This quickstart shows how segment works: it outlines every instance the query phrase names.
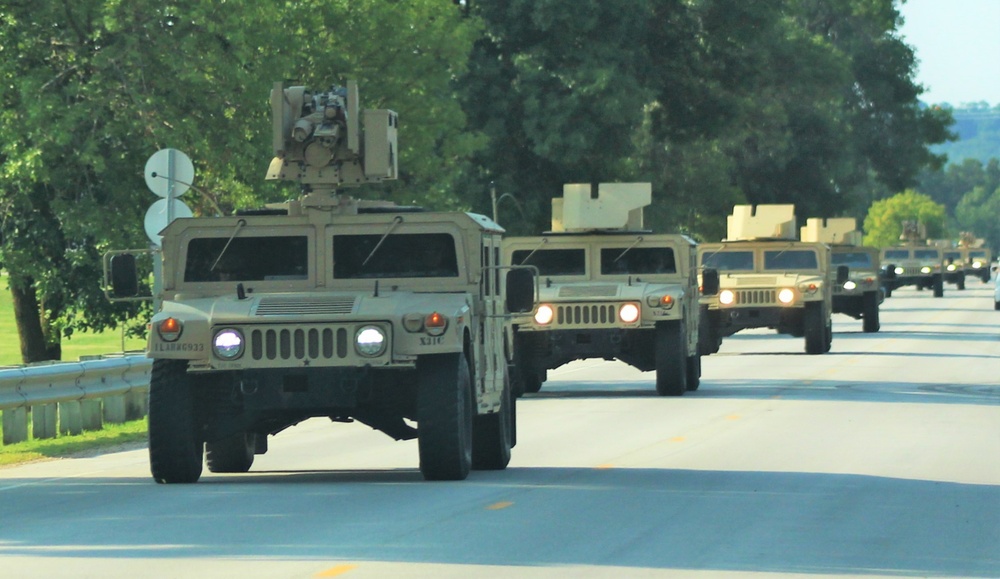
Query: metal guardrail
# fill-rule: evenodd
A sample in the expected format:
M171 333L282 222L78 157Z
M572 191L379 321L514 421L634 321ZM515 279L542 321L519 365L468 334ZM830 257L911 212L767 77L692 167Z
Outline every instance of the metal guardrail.
M104 356L99 359L5 368L0 368L0 408L3 412L3 442L7 444L27 439L29 417L35 438L49 438L60 432L70 434L86 430L101 428L103 422L120 422L145 415L145 397L148 391L152 361L143 355L124 355L120 356Z

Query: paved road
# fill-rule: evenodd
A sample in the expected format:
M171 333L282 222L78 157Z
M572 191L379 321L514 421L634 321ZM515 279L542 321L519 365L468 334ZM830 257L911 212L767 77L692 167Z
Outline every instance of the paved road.
M883 305L881 333L863 334L860 322L837 316L831 354L805 356L802 341L762 331L741 334L725 342L720 354L705 358L702 388L677 400L655 397L652 376L613 362L582 361L552 372L541 392L518 401L519 443L507 471L473 474L463 483L424 483L416 469L416 442L397 443L360 425L333 425L317 419L278 435L248 475L206 475L198 485L160 486L150 481L144 449L0 469L0 576L5 577L519 577L704 577L749 575L1000 576L1000 313L992 310L992 286L972 282L963 293L947 287L944 299L910 289L899 290Z

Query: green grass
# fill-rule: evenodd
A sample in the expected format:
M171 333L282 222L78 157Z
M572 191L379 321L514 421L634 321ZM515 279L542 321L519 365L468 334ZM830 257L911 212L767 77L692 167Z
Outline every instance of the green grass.
M62 360L67 361L76 361L82 356L99 355L127 351L145 350L145 340L134 338L123 339L121 329L99 333L76 332L71 338L64 338L62 342ZM7 282L7 276L4 272L0 277L0 366L18 365L22 363L19 338L13 312L12 300Z
M143 442L147 440L147 427L145 418L120 424L106 424L102 430L86 432L72 436L62 436L51 439L35 439L13 444L0 446L0 467L50 458L65 457L90 451L110 450L117 446Z

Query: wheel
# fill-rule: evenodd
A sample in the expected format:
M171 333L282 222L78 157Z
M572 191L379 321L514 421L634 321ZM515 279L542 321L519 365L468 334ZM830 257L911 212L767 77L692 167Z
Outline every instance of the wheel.
M440 354L419 357L417 363L418 398L417 403L418 431L418 446L420 461L420 471L426 480L464 480L468 475L472 462L473 406L470 372L464 354Z
M539 370L532 366L528 366L523 369L521 379L522 381L524 393L535 393L539 392L545 379L543 377L545 371Z
M805 350L807 354L821 354L826 351L827 335L827 326L826 321L823 316L822 303L816 302L806 304L803 314L803 322L805 342Z
M959 276L956 283L958 291L959 290L965 290L966 288L965 278L964 274Z
M697 391L700 385L701 367L701 354L697 354L693 356L688 356L686 359L687 364L686 373L686 377L687 391Z
M698 351L699 355L709 355L718 353L721 343L712 324L711 315L708 310L707 306L701 306L700 309L698 343Z
M687 351L683 324L679 321L672 321L658 323L656 327L655 347L656 391L663 396L682 396L687 389Z
M862 312L863 332L870 333L878 332L880 328L879 313L879 308L877 292L867 292L863 294L862 303Z
M502 392L500 410L496 413L475 416L473 424L472 451L472 469L479 470L502 470L506 468L511 458L511 449L513 445L513 431L515 427L513 412L512 396L509 387L505 385Z
M530 343L516 335L515 340L515 364L516 372L514 376L515 380L514 391L515 397L519 397L526 393L535 393L539 392L546 378L547 371L538 367L530 348Z
M832 347L833 334L832 327L832 320L827 322L825 333L824 354L830 351Z
M250 468L254 461L256 445L256 433L241 432L223 439L206 443L206 461L209 471L216 473L246 473Z
M943 297L944 292L943 285L943 276L939 275L935 275L932 282L933 292L933 296L936 298Z
M885 297L888 298L892 296L892 288L888 286L886 286L885 289Z
M187 372L187 362L183 360L158 360L153 361L150 383L148 406L148 447L152 477L159 483L194 483L201 477L203 463L204 445L198 434L197 424L190 381Z

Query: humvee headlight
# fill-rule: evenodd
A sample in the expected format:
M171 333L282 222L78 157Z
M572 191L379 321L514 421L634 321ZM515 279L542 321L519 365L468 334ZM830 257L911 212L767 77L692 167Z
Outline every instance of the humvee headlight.
M665 295L651 295L646 297L646 302L649 307L660 307L670 309L674 304L674 299L671 295L667 294Z
M640 310L638 305L633 303L626 303L621 306L619 310L619 317L623 323L633 323L639 319Z
M554 315L553 307L543 304L538 307L534 316L535 322L540 325L546 325L552 322Z
M719 302L723 305L732 305L735 301L735 292L731 290L726 289L721 291L718 295Z
M173 317L169 317L160 321L156 326L157 332L161 339L167 342L174 342L178 340L183 330L183 325L181 321Z
M426 333L432 336L438 336L444 333L447 328L448 322L447 318L444 315L437 312L434 312L426 316L424 323Z
M932 269L930 266L922 266L920 270L921 273L927 274L931 273Z
M788 288L782 288L777 295L778 301L783 304L791 304L795 299L796 294L792 289Z
M904 272L905 271L903 267L897 267L894 269L894 273L898 275L902 275Z
M972 263L972 267L978 269L983 267L983 262L977 260Z
M952 272L956 270L957 268L955 264L953 263L949 264L948 263L947 270L950 272Z
M232 329L223 329L215 334L213 341L213 350L217 357L226 360L231 360L239 358L242 354L244 350L244 340L243 336L238 330Z
M843 288L848 291L852 291L856 289L857 288L857 284L853 280L849 280L844 283Z
M367 357L374 357L382 354L386 348L386 336L384 332L381 328L374 326L364 326L357 331L355 335L355 348L358 354Z

